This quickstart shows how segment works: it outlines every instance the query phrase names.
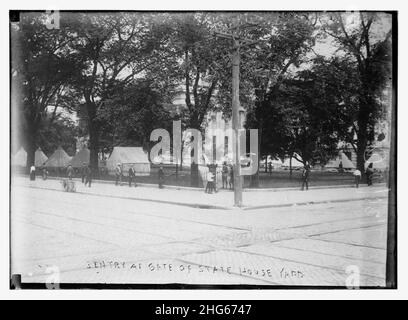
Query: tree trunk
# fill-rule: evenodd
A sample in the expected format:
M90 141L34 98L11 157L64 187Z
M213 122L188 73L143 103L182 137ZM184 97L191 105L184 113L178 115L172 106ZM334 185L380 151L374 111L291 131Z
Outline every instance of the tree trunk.
M290 158L290 180L292 177L292 170L293 172L292 165L292 155Z
M99 177L99 147L100 130L99 125L96 121L96 104L89 102L87 103L88 123L89 138L90 160L90 164L92 172L95 177Z
M99 155L98 157L99 151L99 135L100 133L98 128L90 125L89 129L90 155L90 163L92 171L95 177L99 177L99 167L98 169L99 163Z
M36 120L28 120L27 123L28 126L25 139L25 148L27 153L27 157L26 168L27 173L30 172L30 168L35 162L35 152L37 147L36 142L37 144L37 138L39 126Z
M362 177L365 177L365 173L364 175L365 170L366 152L368 142L367 125L368 127L367 122L364 114L362 114L359 119L358 124L359 129L357 135L357 166L358 170L360 170L362 174ZM362 108L363 111L366 108Z

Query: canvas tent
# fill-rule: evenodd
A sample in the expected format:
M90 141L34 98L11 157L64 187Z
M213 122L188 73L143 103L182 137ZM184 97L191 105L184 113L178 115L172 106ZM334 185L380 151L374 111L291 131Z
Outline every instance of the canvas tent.
M78 168L82 167L84 163L87 165L89 164L90 160L90 150L87 148L83 148L73 157L70 163L74 168Z
M365 169L367 169L367 168L370 163L374 163L373 164L374 169L381 170L381 171L385 170L389 168L389 165L387 157L378 153L373 153L369 159L365 162Z
M137 176L146 176L150 175L150 164L147 153L144 152L142 147L114 147L113 151L106 163L107 168L109 173L113 174L118 164L121 164L124 173L126 176L130 167L133 165Z
M355 167L355 166L347 156L342 152L340 152L337 158L333 159L326 164L325 167L328 168L339 168L340 162L341 162L344 169L354 169Z
M44 165L44 164L48 159L48 158L43 152L41 149L42 148L38 148L35 153L35 167L40 167Z
M17 166L26 167L27 163L27 152L23 149L25 148L20 148L18 152L13 156L12 157L12 165Z
M58 148L49 158L45 163L44 165L45 167L62 168L67 167L71 160L71 157L61 148L63 147L58 147Z
M304 167L304 164L296 159L297 158L292 157L292 168ZM288 158L283 162L282 167L290 167L290 158ZM295 156L300 159L302 158L298 155Z

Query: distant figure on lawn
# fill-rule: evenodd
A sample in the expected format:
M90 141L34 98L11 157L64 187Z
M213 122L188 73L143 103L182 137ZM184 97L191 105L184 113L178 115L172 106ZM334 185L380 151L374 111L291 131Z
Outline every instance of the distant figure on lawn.
M373 184L373 176L374 174L373 163L370 163L366 170L367 183L369 187L370 186Z
M35 180L36 176L36 169L34 165L32 165L30 169L30 180L33 181Z
M228 187L228 179L229 169L226 162L223 163L222 172L222 188L225 189L223 188L227 189ZM225 184L225 188L224 186Z
M158 180L159 188L162 189L164 188L164 178L165 176L163 167L162 164L159 168L158 173Z
M118 163L116 168L115 170L115 174L116 178L115 185L118 185L120 183L121 186L122 184L122 169L121 164Z
M343 167L342 161L340 161L339 164L339 172L342 173L344 172Z
M131 187L133 180L135 180L136 174L134 167L135 166L131 166L129 169L128 174L129 183L129 187ZM135 188L136 186L136 180L135 182Z
M306 185L306 190L308 190L309 186L310 169L310 165L306 161L302 174L302 189L301 189L303 192Z
M273 175L272 174L273 167L272 162L269 162L268 165L269 176Z
M362 175L360 170L356 169L353 174L355 181L356 188L359 188L360 180L361 182L361 177Z
M92 179L92 170L91 165L89 165L86 167L85 174L85 187L88 183L88 187L91 187Z
M67 176L69 180L72 180L73 174L73 168L70 164L67 169Z

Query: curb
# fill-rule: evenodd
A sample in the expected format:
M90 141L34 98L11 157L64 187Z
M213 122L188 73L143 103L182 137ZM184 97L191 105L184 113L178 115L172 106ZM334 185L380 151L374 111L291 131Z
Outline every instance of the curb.
M154 199L139 198L135 197L130 197L114 195L106 195L102 194L90 193L81 191L77 191L72 194L81 194L93 196L97 197L112 198L130 200L142 201L159 203L173 205L202 209L226 210L230 210L235 207L222 206L214 205L209 205L193 203L187 203L171 201L162 200ZM65 191L52 188L37 187L31 186L19 186L24 187L35 189L47 190L52 191L61 192L65 192Z
M250 206L238 208L233 206L205 205L207 204L189 203L163 200L132 197L124 196L99 194L80 191L74 193L89 195L99 197L104 197L120 199L132 200L150 202L166 204L194 208L198 209L219 210L227 210L240 209L243 211L250 211L262 209L291 207L300 206L320 204L339 203L348 202L369 200L374 199L383 199L388 198L388 195L381 196L375 197L366 197L355 199L339 199L333 200L311 201L293 203L275 204L255 206ZM37 187L31 186L22 186L29 188L47 190L59 192L64 192L64 191L52 188Z
M271 205L253 206L242 208L242 210L247 211L262 209L273 208L290 207L301 206L310 205L321 204L340 203L358 201L370 200L375 199L386 199L389 197L387 196L380 196L376 197L367 197L355 199L340 199L332 200L312 201L295 203L281 204Z
M243 188L243 192L276 192L293 191L300 190L300 187L295 187L281 188L259 188L253 189L247 188ZM327 186L310 186L308 190L331 189L355 188L354 185L331 185ZM200 188L179 186L169 185L165 185L165 189L176 190L180 190L195 191L202 192L204 188ZM158 184L137 183L137 186L145 187L150 188L157 188ZM113 184L115 183L115 181L105 180L93 180L92 183ZM63 179L56 177L48 177L49 180L58 180ZM73 178L74 181L81 181L81 179L77 178ZM378 183L377 186L385 185L385 183ZM360 188L367 188L367 186L360 186ZM231 192L234 190L226 190ZM126 185L126 182L122 183Z

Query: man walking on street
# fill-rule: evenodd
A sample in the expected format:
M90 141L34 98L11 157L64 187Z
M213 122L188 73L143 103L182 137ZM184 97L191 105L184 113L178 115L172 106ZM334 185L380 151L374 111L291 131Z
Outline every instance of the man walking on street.
M304 191L304 187L306 186L306 190L308 190L309 186L310 167L310 166L307 161L306 163L303 170L302 175L302 189L300 190Z
M89 189L91 187L92 179L92 170L90 165L89 164L86 168L85 173L85 187L88 184Z
M359 184L361 179L361 171L357 169L356 169L353 174L354 178L355 178L355 182L356 188L359 188Z
M228 178L228 167L226 162L223 163L222 172L222 188L225 189L223 188L227 189L228 187L228 182L227 184ZM224 186L225 184L225 188Z
M85 179L86 175L87 167L86 163L84 162L81 169L81 177L82 183L85 183Z
M135 170L133 166L132 165L129 169L128 173L129 183L129 187L131 187L132 183L136 176ZM136 186L136 180L135 182L135 188Z
M69 180L72 180L73 174L73 168L70 164L67 169L67 176Z
M120 185L122 185L122 169L121 164L117 164L117 166L115 170L116 181L115 183L116 187L120 182Z
M164 188L164 170L162 165L161 165L158 171L158 178L159 184L159 188L162 189Z
M373 183L373 176L374 174L373 163L370 163L366 170L367 182L368 186L371 186Z

